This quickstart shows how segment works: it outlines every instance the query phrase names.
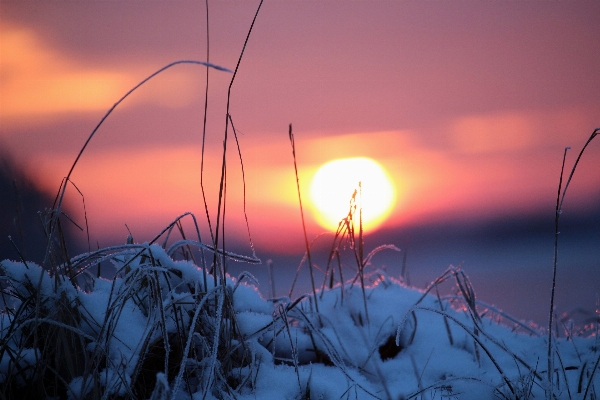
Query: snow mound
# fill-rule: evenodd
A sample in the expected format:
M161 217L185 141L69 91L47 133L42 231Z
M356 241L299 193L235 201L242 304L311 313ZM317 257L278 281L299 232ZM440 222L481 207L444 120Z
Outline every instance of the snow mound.
M53 388L43 387L48 395L72 399L100 397L171 399L235 398L240 399L371 399L445 398L449 399L540 398L551 391L555 398L594 398L600 389L600 341L596 330L593 334L555 338L554 387L548 387L548 337L543 332L478 305L466 276L459 269L450 269L445 277L456 278L459 295L445 299L432 295L436 282L425 291L404 286L402 282L377 271L368 276L369 287L361 287L356 280L296 299L263 299L248 273L237 279L227 276L214 276L190 261L174 261L167 250L158 245L132 244L73 258L70 273L51 273L32 263L4 261L0 263L3 285L3 309L0 322L0 391L9 395L30 395L52 376ZM118 272L110 281L89 275L85 270L101 261L111 260Z

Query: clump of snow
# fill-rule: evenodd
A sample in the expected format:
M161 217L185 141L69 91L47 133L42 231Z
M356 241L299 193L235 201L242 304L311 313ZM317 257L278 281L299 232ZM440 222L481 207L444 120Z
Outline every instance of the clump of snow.
M482 314L468 297L443 299L407 286L379 271L369 275L369 287L350 282L299 299L263 299L249 274L239 280L228 276L224 284L190 261L175 261L161 245L130 245L76 258L76 265L91 265L101 259L111 259L118 272L113 280L90 277L78 286L63 276L52 276L36 264L4 261L0 265L4 281L4 311L1 315L0 386L13 376L25 382L35 378L31 367L24 376L18 373L43 358L43 348L24 347L28 332L43 321L56 321L51 325L79 335L88 359L99 360L92 368L70 378L64 390L70 399L84 398L97 386L108 396L129 396L142 394L147 397L193 399L233 397L240 399L353 398L446 398L475 399L542 397L551 389L556 398L580 398L587 389L589 397L600 390L600 340L597 334L556 339L555 387L547 387L547 337L534 329L519 331ZM54 311L54 305L70 308L76 324L64 328ZM150 370L143 382L152 382L153 388L140 387L141 375ZM318 300L319 312L314 311Z

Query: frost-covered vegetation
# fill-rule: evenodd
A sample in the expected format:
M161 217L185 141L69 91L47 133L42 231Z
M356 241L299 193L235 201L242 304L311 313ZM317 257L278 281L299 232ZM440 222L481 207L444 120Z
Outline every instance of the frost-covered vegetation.
M600 345L598 320L576 330L571 327L555 338L554 355L557 359L552 388L547 378L547 339L542 329L527 325L477 303L467 277L460 269L450 268L425 291L412 288L378 270L367 266L362 287L358 270L343 284L337 282L313 295L290 298L262 299L250 274L222 280L191 260L190 246L206 247L190 239L165 246L147 243L108 248L70 259L68 273L51 273L32 263L2 261L4 310L1 322L0 397L5 398L39 398L98 399L102 398L203 399L222 398L253 399L396 399L403 398L512 399L543 398L546 392L559 399L594 399L600 389ZM118 272L111 281L87 272L102 262L111 262ZM457 296L442 298L436 294L438 286L449 280L456 284Z
M48 240L42 265L24 259L0 262L1 303L0 324L0 399L300 399L531 399L596 399L600 394L600 315L579 326L558 323L551 312L547 328L525 324L477 300L466 273L452 266L426 289L415 289L371 264L372 255L379 251L398 250L392 245L378 247L365 257L359 206L353 202L336 235L321 285L316 284L308 239L306 257L314 291L299 297L262 298L250 273L234 278L227 274L228 262L258 263L256 256L243 256L226 252L218 238L223 232L225 165L224 153L217 216L206 214L210 231L210 244L202 242L195 215L183 214L149 243L136 244L131 236L125 244L70 257L61 224L70 223L61 210L73 168L105 119L132 92L166 69L185 63L226 70L211 64L194 61L177 61L152 74L117 101L92 132L62 184L54 206L45 214L44 227ZM556 213L557 236L563 197L575 170L576 162L564 188L559 189ZM192 236L182 228L181 219L192 219L196 230ZM224 142L235 132L228 108ZM439 286L453 284L456 295L441 297ZM243 54L243 49L229 85L231 89ZM341 261L341 254L350 255L354 265ZM112 277L99 272L109 264ZM599 133L596 129L584 147Z

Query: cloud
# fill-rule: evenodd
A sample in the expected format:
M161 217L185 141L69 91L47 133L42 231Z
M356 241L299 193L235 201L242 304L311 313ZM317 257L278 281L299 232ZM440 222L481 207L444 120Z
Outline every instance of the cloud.
M469 153L511 152L529 148L537 144L537 138L534 129L536 124L532 117L521 113L510 112L488 115L472 115L459 118L453 124L452 131L454 144L458 151Z
M71 59L46 44L34 30L8 25L0 29L2 56L0 63L0 89L1 97L0 118L4 123L17 124L31 123L30 117L44 117L62 113L80 113L107 110L133 86L154 71L147 66L125 65L119 69L108 69L87 65L79 60ZM189 69L174 69L155 79L127 102L123 105L135 101L148 102L169 107L180 107L189 104L201 91L197 89L202 86L200 74L195 74ZM157 69L163 65L158 65L153 69Z
M102 109L113 103L127 82L127 76L119 72L80 68L50 48L46 47L32 30L9 27L1 30L3 55L1 65L0 85L3 99L0 117L5 121L35 115L63 112L86 111Z

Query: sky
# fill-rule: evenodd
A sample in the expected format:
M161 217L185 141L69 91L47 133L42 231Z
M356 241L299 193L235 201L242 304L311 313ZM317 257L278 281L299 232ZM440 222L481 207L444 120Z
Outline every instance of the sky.
M277 1L263 3L231 89L230 109L243 159L247 218L258 257L283 261L302 254L304 246L288 126L293 124L300 184L305 199L307 232L311 238L323 232L307 199L310 180L322 164L337 158L370 157L385 167L396 188L395 206L385 223L365 237L369 248L391 241L406 252L419 286L438 275L450 264L462 265L488 293L532 290L545 297L551 275L555 199L564 147L571 146L566 165L570 169L581 147L599 123L600 98L598 2ZM46 191L55 193L91 131L109 109L126 92L151 73L175 60L188 59L210 62L234 70L259 1L213 1L205 2L1 1L0 8L0 146ZM148 240L183 212L192 211L207 232L200 185L201 150L206 67L180 64L153 79L127 98L101 126L70 177L84 197L92 244L102 246L123 242L131 230L136 241ZM565 239L565 303L593 308L599 295L592 282L600 280L598 242L600 179L595 162L600 154L600 144L592 143L581 161L565 202L564 223L573 227ZM212 221L216 216L228 90L233 74L210 69L203 182ZM231 137L227 144L227 239L231 247L250 253L243 209L244 188L236 144ZM79 223L84 219L82 197L73 188L66 194L70 213ZM385 263L397 265L403 257L391 254Z

